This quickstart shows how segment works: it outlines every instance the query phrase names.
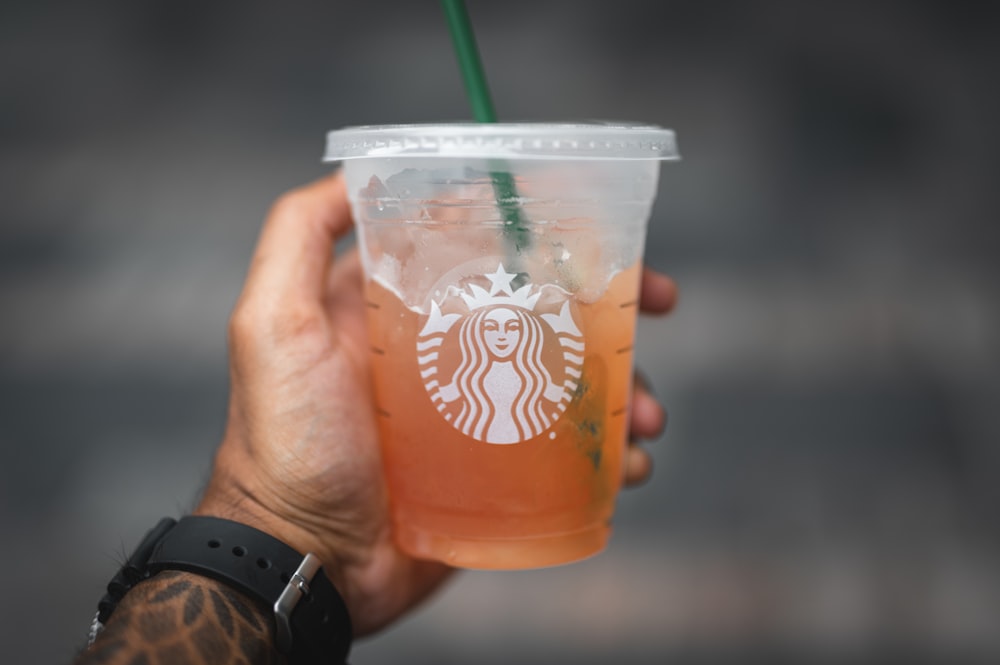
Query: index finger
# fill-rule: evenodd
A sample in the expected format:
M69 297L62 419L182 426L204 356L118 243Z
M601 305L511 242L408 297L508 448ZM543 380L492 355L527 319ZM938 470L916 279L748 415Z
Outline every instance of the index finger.
M321 300L333 254L334 243L351 229L352 221L344 180L339 172L283 195L273 206L261 232L246 281L245 293L263 295L284 305L295 305L303 302L313 304Z

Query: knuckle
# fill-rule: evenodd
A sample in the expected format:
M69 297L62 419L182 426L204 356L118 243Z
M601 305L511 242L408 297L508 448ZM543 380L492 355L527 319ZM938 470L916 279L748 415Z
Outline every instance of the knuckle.
M325 318L321 308L303 305L283 305L263 303L259 301L248 300L238 303L229 320L227 335L230 348L236 353L263 348L270 348L322 333L325 328Z
M311 199L303 189L294 189L279 196L272 205L269 215L269 217L285 219L289 218L294 219L310 214L312 208Z
M271 338L279 342L300 339L313 336L322 331L325 325L325 319L319 307L310 306L296 306L283 309L279 316L272 317L269 322L268 331Z
M227 339L231 349L236 350L245 348L256 335L259 327L257 322L258 318L250 304L241 300L234 309L229 319L227 329Z

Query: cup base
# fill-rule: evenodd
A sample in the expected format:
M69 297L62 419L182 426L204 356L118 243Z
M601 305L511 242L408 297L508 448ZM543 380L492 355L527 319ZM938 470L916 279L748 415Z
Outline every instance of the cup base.
M598 553L605 548L611 529L607 524L601 524L579 531L549 536L513 539L465 538L445 535L396 523L395 530L397 543L405 552L417 558L438 560L454 567L487 570L511 570L550 567L582 560Z

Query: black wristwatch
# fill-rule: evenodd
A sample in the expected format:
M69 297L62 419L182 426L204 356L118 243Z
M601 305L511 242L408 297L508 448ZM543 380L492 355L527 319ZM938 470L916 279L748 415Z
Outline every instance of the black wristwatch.
M91 632L91 642L95 639L121 599L136 584L164 570L180 570L205 576L229 585L273 610L276 648L292 665L345 664L352 637L352 627L345 603L323 571L321 561L311 553L303 555L279 540L250 526L215 517L187 516L178 521L165 517L147 535L108 585L106 594L100 602Z

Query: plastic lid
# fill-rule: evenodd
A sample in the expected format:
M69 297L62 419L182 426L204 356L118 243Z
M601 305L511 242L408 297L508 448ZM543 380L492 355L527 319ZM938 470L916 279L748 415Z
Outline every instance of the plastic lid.
M650 125L605 123L580 124L506 123L430 124L367 126L350 127L328 132L324 162L364 158L414 157L458 157L538 159L590 159L679 160L674 131Z

